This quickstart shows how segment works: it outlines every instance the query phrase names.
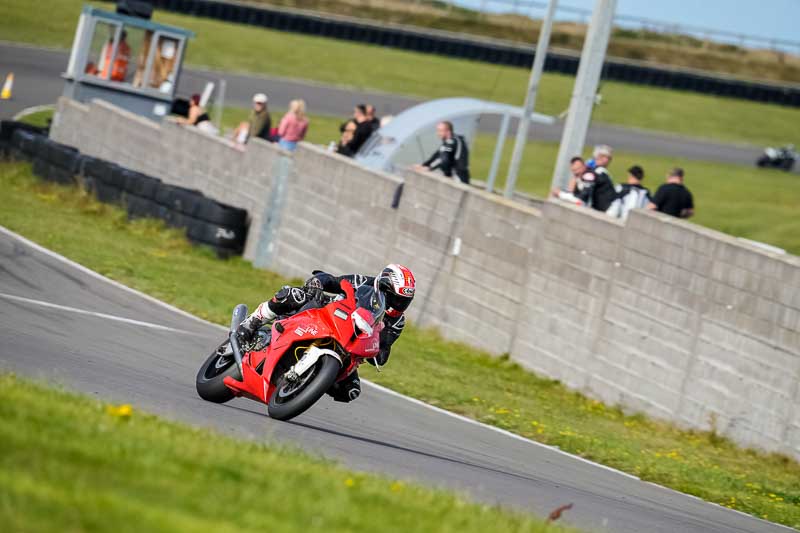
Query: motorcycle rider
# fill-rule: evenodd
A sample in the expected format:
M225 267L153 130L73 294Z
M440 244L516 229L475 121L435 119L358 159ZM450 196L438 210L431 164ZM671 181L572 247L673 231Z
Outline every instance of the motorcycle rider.
M310 308L319 307L327 303L322 293L342 294L340 282L345 279L356 289L364 285L372 285L385 296L386 310L383 318L384 327L380 334L380 350L374 360L367 360L377 366L386 365L392 345L402 333L405 323L404 313L412 301L415 293L415 279L410 269L398 264L389 264L375 277L358 274L335 276L322 271L315 271L302 287L284 286L276 292L273 298L259 305L257 309L238 326L237 335L246 342L252 339L256 331L265 324L272 321L279 315L291 315ZM335 385L328 392L336 401L347 402L355 400L360 394L361 389L357 369Z

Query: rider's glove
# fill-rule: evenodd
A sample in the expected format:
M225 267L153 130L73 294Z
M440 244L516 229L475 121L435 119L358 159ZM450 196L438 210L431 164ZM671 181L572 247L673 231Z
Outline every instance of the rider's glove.
M240 323L236 330L236 334L240 342L248 343L252 341L258 328L259 328L261 324L257 317L251 316Z
M316 301L324 305L324 292L323 287L321 281L315 276L308 279L304 284L303 289L306 293L309 301Z

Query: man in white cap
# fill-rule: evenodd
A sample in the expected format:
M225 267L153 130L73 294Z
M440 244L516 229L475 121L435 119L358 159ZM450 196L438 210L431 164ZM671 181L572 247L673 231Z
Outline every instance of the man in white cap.
M268 98L266 94L262 93L256 93L253 97L253 109L247 121L241 122L234 131L233 136L234 141L242 145L251 137L258 137L267 140L270 138L271 121L267 106Z

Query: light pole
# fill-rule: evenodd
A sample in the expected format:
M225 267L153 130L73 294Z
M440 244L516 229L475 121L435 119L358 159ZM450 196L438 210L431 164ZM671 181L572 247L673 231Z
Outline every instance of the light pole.
M572 157L581 153L584 146L593 107L612 26L616 7L616 0L597 0L582 52L566 122L564 128L552 181L552 188L564 189L568 181L570 161Z
M508 198L512 198L523 153L526 144L530 121L530 116L533 111L547 52L557 0L549 0L546 13L543 19L537 44L522 116L519 121L513 153L506 181L504 196Z

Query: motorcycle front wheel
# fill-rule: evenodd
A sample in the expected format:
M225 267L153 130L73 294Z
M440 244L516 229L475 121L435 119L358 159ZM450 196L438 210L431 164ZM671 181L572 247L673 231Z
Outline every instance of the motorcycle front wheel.
M225 377L230 376L239 382L242 378L241 374L232 354L227 355L220 353L220 349L227 346L229 341L224 341L206 360L200 368L196 377L196 389L199 396L205 400L216 403L224 403L234 398L234 394L224 383Z
M284 421L296 417L308 409L325 394L334 383L341 368L339 361L330 356L323 355L313 367L295 381L289 381L284 374L278 379L277 389L268 402L268 413L271 418Z

